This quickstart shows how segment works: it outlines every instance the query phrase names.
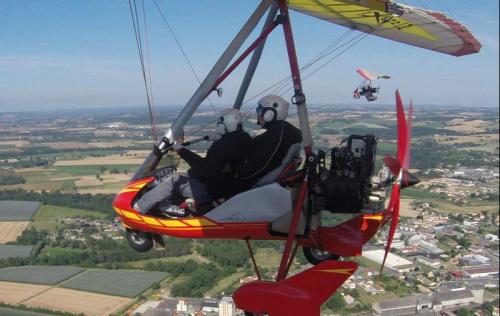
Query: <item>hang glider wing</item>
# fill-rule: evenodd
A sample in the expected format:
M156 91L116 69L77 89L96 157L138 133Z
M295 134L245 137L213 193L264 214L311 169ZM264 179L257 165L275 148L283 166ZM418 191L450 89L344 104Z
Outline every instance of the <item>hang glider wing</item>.
M390 79L391 77L387 75L383 75L372 72L364 69L359 68L355 70L366 80L375 80L380 78L385 79Z
M441 13L431 11L395 3L388 0L288 0L290 9L307 14L311 16L360 31L399 42L451 55L460 56L480 52L481 44L464 26Z

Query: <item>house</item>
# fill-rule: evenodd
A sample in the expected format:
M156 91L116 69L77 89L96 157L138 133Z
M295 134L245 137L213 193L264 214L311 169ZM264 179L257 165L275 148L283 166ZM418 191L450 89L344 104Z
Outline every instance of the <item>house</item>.
M216 300L204 300L202 303L202 307L201 311L208 313L210 312L217 313L219 312L219 302Z
M176 311L181 312L190 313L194 313L200 311L202 308L202 300L200 299L186 298L182 298L180 299L179 299L177 304L176 307Z
M232 298L233 297L227 296L225 296L220 300L219 305L219 316L236 316L236 307Z
M485 234L485 238L490 241L494 242L498 242L499 241L499 237L496 235L488 233L489 234Z
M484 256L475 254L467 254L469 255L465 255L460 258L459 257L459 262L463 265L467 266L471 266L484 265L489 263L490 259Z
M441 261L437 259L432 259L422 256L418 256L417 258L417 262L425 265L434 269L439 269L441 265Z
M430 241L422 240L417 243L417 247L427 254L427 255L438 256L443 253L445 252Z
M349 295L345 295L344 297L343 295L344 301L345 301L347 305L351 305L355 303L355 301L353 297Z
M442 293L436 293L433 297L432 304L433 302L433 311L439 312L446 308L447 309L452 308L456 308L469 305L469 304L474 303L474 297L473 293L469 290L457 290L459 291L454 291Z
M462 269L463 272L465 277L468 278L474 279L475 278L496 277L498 277L498 271L499 273L498 267L493 266L489 265L490 266L472 267Z
M414 263L406 259L392 253L388 253L387 258L385 264L387 268L398 273L411 272L415 267ZM380 264L382 263L384 257L385 251L381 249L375 249L373 250L363 251L363 256L367 258Z
M391 316L408 315L413 315L417 313L424 313L432 309L432 297L424 295L414 295L406 297L390 299L381 301L373 304L373 310L375 311L375 315Z
M375 315L394 316L413 314L417 311L417 296L410 296L409 297L390 299L374 303L372 307L375 313Z

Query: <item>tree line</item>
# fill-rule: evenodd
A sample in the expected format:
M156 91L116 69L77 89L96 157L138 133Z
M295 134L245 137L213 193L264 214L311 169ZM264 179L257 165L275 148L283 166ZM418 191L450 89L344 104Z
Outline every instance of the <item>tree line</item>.
M29 191L22 189L16 189L12 190L0 190L0 200L25 201L34 201L41 202L42 204L59 206L75 208L100 212L106 214L108 219L112 220L115 216L112 205L115 195L111 194L98 194L64 193L57 191L50 192L46 191L37 192L33 191Z

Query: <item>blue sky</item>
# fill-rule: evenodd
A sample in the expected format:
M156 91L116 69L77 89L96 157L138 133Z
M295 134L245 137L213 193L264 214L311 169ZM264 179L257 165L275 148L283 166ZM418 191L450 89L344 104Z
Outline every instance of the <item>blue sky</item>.
M144 105L146 100L127 0L86 1L46 0L0 0L0 111L66 108L105 108ZM379 104L393 103L393 90L399 88L405 98L413 98L415 104L498 106L499 94L499 0L474 1L470 0L420 0L403 2L436 10L443 10L468 27L484 45L481 53L457 58L369 36L347 52L306 80L303 85L310 104L348 104L365 102L352 100L352 91L361 81L354 68L360 67L392 75L392 80L382 82ZM157 0L175 31L198 74L202 76L207 73L222 51L255 7L258 1L240 0L214 0L184 1ZM146 1L155 105L183 105L195 90L197 83L151 0ZM347 29L294 12L292 19L300 65L304 64ZM251 96L286 76L289 72L281 30L276 30L270 37L263 58L249 92ZM221 98L211 97L215 104L232 104L243 69L230 76L222 85L226 94Z

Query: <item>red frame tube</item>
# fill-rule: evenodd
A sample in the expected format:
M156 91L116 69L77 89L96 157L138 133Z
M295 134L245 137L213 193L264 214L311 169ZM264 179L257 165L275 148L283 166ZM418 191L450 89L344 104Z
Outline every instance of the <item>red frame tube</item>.
M241 54L241 56L236 59L221 75L214 83L213 89L216 89L219 84L226 79L228 75L232 73L250 53L255 50L260 43L265 40L270 33L275 29L278 24L275 22L264 29L258 38Z
M293 249L292 253L288 262L288 264L285 271L285 275L287 275L290 269L297 252L300 242L301 241L297 240Z
M296 247L290 257L290 253L295 236L303 204L308 188L308 173L302 183L300 191L295 204L294 212L283 254L280 264L276 280L277 282L286 278L290 264L293 260L296 252ZM281 15L284 17L282 24L286 43L295 94L295 96L303 96L302 84L298 62L291 25L289 17L288 6L286 0L278 0ZM312 153L312 146L306 146L305 149L306 157L309 157Z
M295 240L296 231L300 217L302 207L308 187L308 182L306 178L302 183L300 191L295 204L294 212L291 223L290 228L285 246L278 271L276 281L280 281L286 278L287 273L287 269L289 260L293 260L293 256L289 259L294 238Z
M290 21L288 7L286 0L278 0L281 15L284 16L283 27L284 34L287 50L293 82L294 90L296 96L303 96L303 91L301 78L296 51L294 40L293 33ZM305 146L304 148L306 156L307 157L312 154L312 146ZM296 105L300 105L299 103Z
M246 239L246 243L249 251L250 256L254 266L254 269L259 281L261 280L261 276L257 265L256 262L252 249L250 244L250 240L248 239Z

